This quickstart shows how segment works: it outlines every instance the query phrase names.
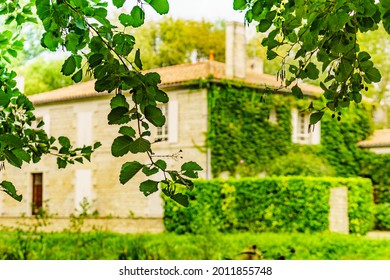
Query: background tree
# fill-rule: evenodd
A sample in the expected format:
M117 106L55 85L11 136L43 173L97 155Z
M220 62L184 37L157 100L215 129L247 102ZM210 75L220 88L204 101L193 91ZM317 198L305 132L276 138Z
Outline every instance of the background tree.
M52 60L43 59L42 57L38 57L26 65L22 67L18 72L23 75L25 84L24 93L27 95L44 92L74 84L73 80L69 77L65 76L61 73L61 68L64 61L60 59Z
M165 18L159 21L150 22L139 28L134 30L134 37L137 38L136 47L142 49L143 53L143 65L144 69L156 68L173 65L188 63L195 61L208 60L211 49L214 53L215 60L223 62L225 59L225 24L221 21L214 23L209 22L204 20L200 21L177 19L169 18Z

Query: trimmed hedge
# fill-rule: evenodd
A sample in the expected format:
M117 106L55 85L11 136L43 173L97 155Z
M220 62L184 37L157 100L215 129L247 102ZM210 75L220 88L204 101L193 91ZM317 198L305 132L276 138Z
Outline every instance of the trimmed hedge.
M218 179L207 181L200 180L195 183L195 191L190 194L190 206L186 209L170 200L165 201L164 223L166 230L180 234L189 233L201 233L205 231L239 232L320 232L328 230L328 220L330 188L335 187L346 186L348 190L348 201L349 228L351 233L366 234L373 226L373 206L372 185L370 180L359 178L271 177L261 179L251 178L222 180Z

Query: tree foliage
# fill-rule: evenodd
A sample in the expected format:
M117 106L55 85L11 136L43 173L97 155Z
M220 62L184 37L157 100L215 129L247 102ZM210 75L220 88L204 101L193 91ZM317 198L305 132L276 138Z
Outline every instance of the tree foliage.
M68 86L74 83L70 77L63 75L60 71L62 67L63 61L58 59L54 60L45 60L41 57L38 57L23 67L20 67L19 74L23 75L25 87L24 88L24 94L29 95L48 91Z
M381 80L381 75L378 69L374 66L371 56L368 52L361 50L358 39L358 33L365 33L378 29L378 25L382 23L386 32L390 33L390 5L388 1L361 0L347 1L312 0L308 1L298 0L292 1L234 0L234 9L245 11L245 18L248 23L256 23L258 32L267 33L261 44L267 47L267 59L282 58L282 64L278 76L287 85L299 86L299 81L304 79L315 80L319 78L320 73L325 73L326 77L320 84L327 102L325 108L319 108L320 111L327 109L337 111L341 108L349 106L350 102L360 103L362 99L362 90L366 88L368 84L376 83ZM290 57L298 62L298 67L285 61ZM287 52L279 53L280 46L290 46ZM312 118L313 124L322 118Z
M136 46L143 50L143 63L145 69L155 68L186 63L190 63L192 60L199 61L208 59L211 50L213 50L215 60L220 61L225 61L225 27L223 22L213 23L205 21L199 21L167 18L159 21L149 23L134 31L134 35L137 39Z

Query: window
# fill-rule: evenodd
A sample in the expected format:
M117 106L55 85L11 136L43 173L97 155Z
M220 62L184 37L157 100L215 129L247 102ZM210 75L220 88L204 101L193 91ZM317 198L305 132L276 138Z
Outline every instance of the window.
M35 215L37 214L39 210L43 205L43 177L42 173L33 173L32 176L32 214Z
M272 108L269 114L269 116L268 121L273 124L276 125L278 122L277 118L277 114L275 108Z
M165 116L166 120L165 124L161 127L157 127L157 135L155 140L158 141L168 141L169 135L168 136L169 126L169 117L168 113L169 111L168 104L164 104L158 107L161 109L163 115Z
M298 124L297 133L298 143L304 144L308 144L310 143L309 124L310 124L309 121L310 115L305 112L299 112L298 115Z
M166 120L165 124L161 127L157 127L157 129L155 133L155 141L173 143L177 143L178 141L178 102L175 100L170 100L167 104L163 104L158 107L161 109L163 115L165 116Z
M295 107L292 111L292 129L293 127L292 136L292 142L300 144L320 144L320 122L313 126L311 126L309 130L310 120L310 113L303 111L299 111Z

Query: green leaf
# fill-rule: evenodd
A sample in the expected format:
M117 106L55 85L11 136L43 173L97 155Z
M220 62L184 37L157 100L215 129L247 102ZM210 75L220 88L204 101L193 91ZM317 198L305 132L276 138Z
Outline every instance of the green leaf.
M67 58L62 66L61 72L66 76L68 76L72 74L76 69L76 61L74 56L72 54L71 56Z
M267 52L267 58L268 60L272 60L278 56L278 55L275 51L268 49Z
M149 85L157 86L160 82L161 84L161 78L159 74L155 72L152 72L145 74L144 79L145 77L145 79Z
M195 162L191 161L189 162L187 162L182 165L181 168L182 171L201 171L204 169Z
M126 34L119 33L119 34L114 35L113 41L116 46L115 47L115 51L119 54L123 56L126 56L130 54L130 53L133 49L135 43L135 39L133 36Z
M118 8L121 8L124 4L126 0L113 0L113 5Z
M75 83L79 83L82 79L83 77L83 73L82 69L78 70L71 78Z
M65 46L67 50L73 53L77 53L78 49L79 41L80 36L78 35L74 32L70 32L66 37L65 42Z
M364 52L360 52L358 55L358 58L359 62L363 62L369 60L371 57L368 53L363 51Z
M111 99L110 103L111 109L114 109L120 107L124 107L128 109L129 107L129 105L127 101L125 96L122 94L118 93Z
M128 162L122 165L121 171L120 174L120 183L123 184L127 183L130 179L134 177L144 166L144 165L136 161L132 161L134 162Z
M28 163L31 161L31 157L29 153L28 153L22 149L17 149L13 150L14 155L18 158Z
M0 137L0 142L1 142L11 147L18 149L18 148L22 148L24 145L22 140L16 136L11 134L1 134Z
M336 73L336 81L340 82L344 82L351 74L353 70L353 67L351 63L345 60L343 60L339 65L337 70Z
M128 108L124 107L116 107L109 113L108 118L108 123L111 124L124 124L130 122L130 118L128 114L129 112Z
M178 176L176 183L183 185L188 189L191 190L194 188L194 184L193 181L182 177L183 176ZM189 172L191 171L186 171Z
M291 89L293 96L294 96L299 99L302 99L304 96L302 90L298 87L300 86L296 85L291 88Z
M170 198L172 199L178 203L179 204L185 207L188 207L189 205L189 203L188 196L184 195L180 193L176 194L175 194Z
M360 103L362 100L362 94L358 92L357 92L353 94L353 99L356 103Z
M158 183L160 182L149 180L142 182L139 187L141 192L143 192L145 196L148 196L153 193L158 191Z
M66 167L67 165L67 161L61 158L57 158L57 165L59 169L62 169Z
M154 167L150 169L146 166L142 169L142 171L146 176L150 176L155 174L159 172L159 169L155 167Z
M233 9L236 10L244 10L246 7L246 0L234 0L233 3Z
M131 127L127 126L123 126L119 129L119 133L126 136L131 137L131 138L136 136L136 131Z
M381 75L378 69L374 67L371 68L365 72L365 77L366 77L372 82L376 82L374 83L380 82L381 78Z
M18 52L12 49L7 49L7 51L12 57L16 58L18 53L16 53Z
M146 105L144 112L146 119L154 125L158 127L162 127L165 123L165 117L162 113L161 109L157 107L152 105L148 105L147 107Z
M167 163L165 161L161 160L157 160L155 163L156 166L162 170L165 171L167 167Z
M38 16L42 21L47 18L50 17L51 11L51 9L50 0L36 0L35 4L37 9L37 14Z
M134 141L133 140L131 137L125 136L120 136L116 138L115 138L111 146L111 151L112 155L116 157L120 157L128 153L130 148L130 144Z
M104 58L105 57L101 54L99 53L95 53L93 54L88 58L88 62L90 67L93 68L99 65L100 65Z
M187 171L183 172L183 175L188 177L194 179L198 178L198 173L194 171Z
M165 92L159 89L157 89L156 92L155 96L155 100L159 102L166 103L169 101L169 97L168 96Z
M166 14L169 12L169 5L168 0L145 0L145 2L149 3L151 7L153 7L154 10L161 15Z
M320 121L324 114L324 111L317 111L319 112L315 112L310 115L310 124L315 124L319 121Z
M15 155L12 150L4 150L4 152L3 152L5 157L9 163L16 167L21 168L22 164L23 164L22 159Z
M93 146L93 149L97 149L103 145L99 142L95 142Z
M140 58L140 49L137 49L135 56L135 58L134 62L139 69L142 70L142 66L143 68L142 62Z
M314 63L311 62L306 66L305 71L307 71L307 74L308 78L313 80L318 79L319 75L319 71Z
M72 146L71 145L69 138L62 136L61 135L58 139L59 142L61 146L67 149L68 149Z
M257 31L260 32L264 33L265 32L272 26L272 21L270 21L267 19L262 19L257 27Z
M131 26L136 28L144 24L145 16L145 14L143 10L138 6L134 6L130 13L130 15L125 14L121 14L119 17L119 21L120 21L122 25L126 27Z
M129 148L130 152L135 153L133 154L139 153L143 153L149 151L150 151L151 145L149 141L141 137L129 143Z
M4 192L6 193L16 200L20 202L21 201L22 201L23 196L17 194L16 188L11 182L7 181L2 181L0 184L2 187Z

